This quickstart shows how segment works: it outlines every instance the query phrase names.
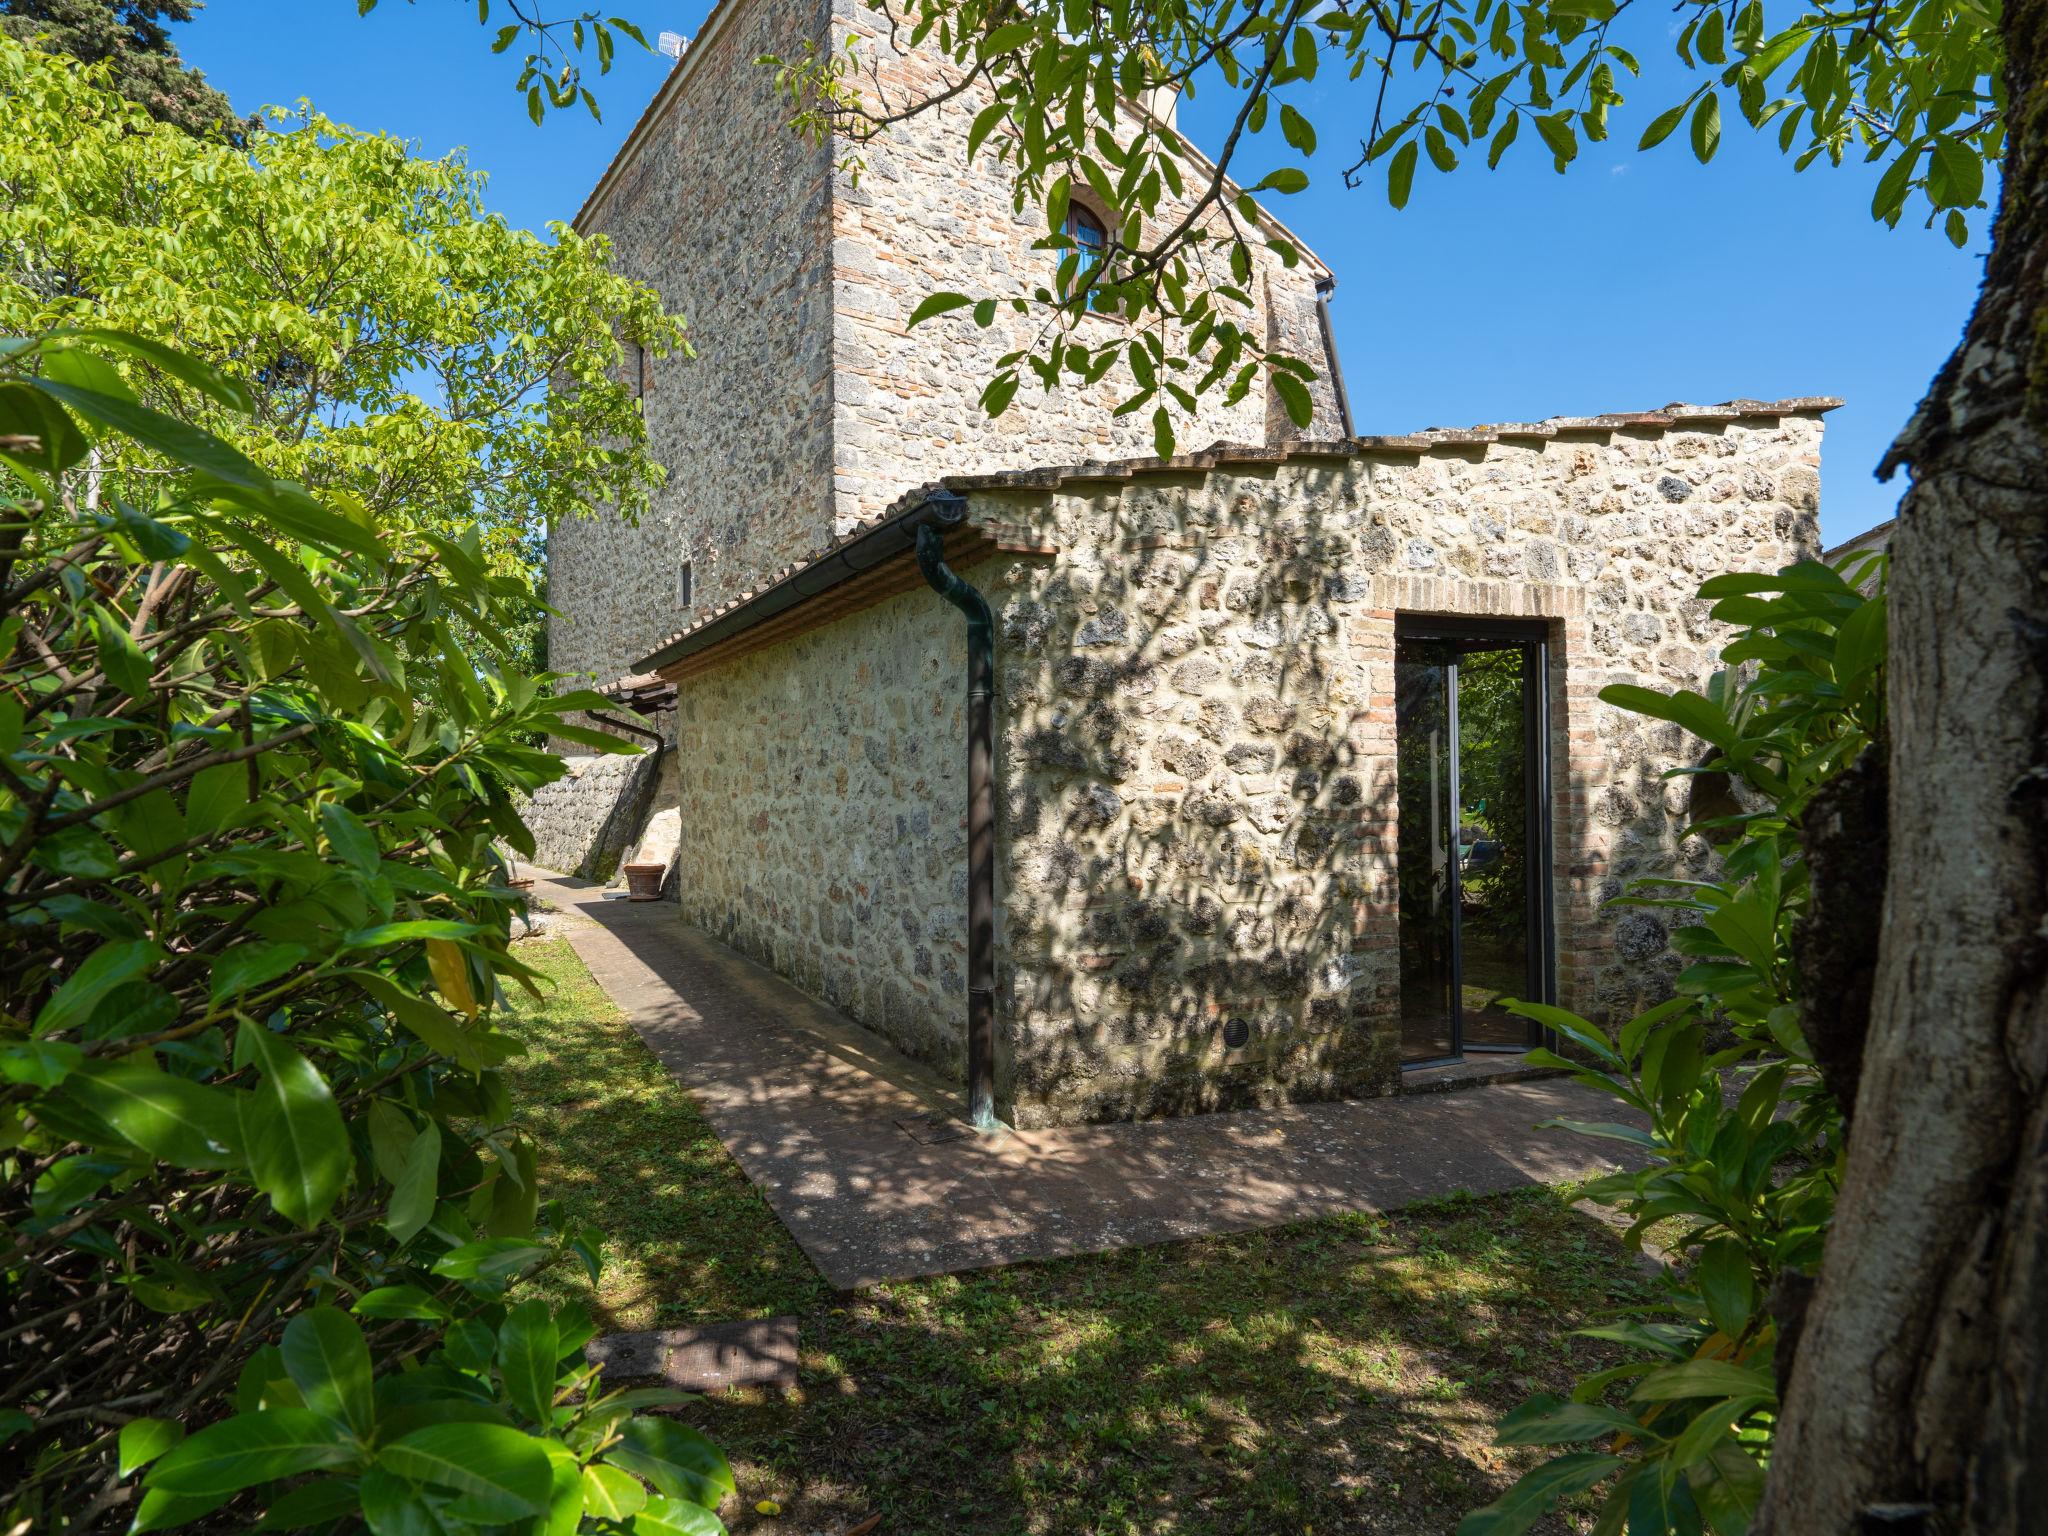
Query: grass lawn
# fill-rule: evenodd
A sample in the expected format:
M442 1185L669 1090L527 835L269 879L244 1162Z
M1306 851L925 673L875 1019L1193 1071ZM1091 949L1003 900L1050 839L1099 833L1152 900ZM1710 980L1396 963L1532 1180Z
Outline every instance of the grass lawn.
M543 1282L561 1296L580 1295L607 1329L796 1314L804 1353L801 1391L722 1395L683 1410L731 1456L742 1496L723 1512L734 1531L833 1536L878 1513L874 1536L993 1536L997 1533L1445 1533L1511 1481L1511 1463L1491 1446L1491 1422L1537 1389L1564 1391L1575 1374L1607 1359L1605 1348L1567 1333L1652 1285L1607 1226L1573 1211L1560 1191L1445 1201L1390 1217L1348 1215L1267 1231L899 1284L841 1297L823 1283L672 1078L652 1057L561 938L522 945L520 951L559 982L545 1006L523 1001L518 1026L532 1053L515 1065L515 1097L541 1146L544 1188L610 1235L606 1276L595 1293L567 1273ZM764 1498L781 1504L779 1517L754 1512Z

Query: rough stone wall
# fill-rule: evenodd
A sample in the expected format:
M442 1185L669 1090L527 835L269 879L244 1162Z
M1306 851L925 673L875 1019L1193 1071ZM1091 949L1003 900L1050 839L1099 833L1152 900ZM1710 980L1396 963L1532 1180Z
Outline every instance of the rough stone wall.
M833 175L833 277L835 381L834 470L840 527L883 509L905 490L948 474L1140 456L1154 452L1149 411L1118 419L1111 412L1130 382L1119 370L1091 389L1075 383L1046 394L1029 373L1007 413L990 422L978 400L1001 355L1027 344L1043 317L1002 311L985 331L961 310L905 331L908 318L923 296L938 289L985 295L1027 294L1057 266L1058 254L1030 249L1043 232L1037 210L1014 211L1008 181L989 148L969 165L965 137L986 93L972 90L946 106L901 123L855 150L865 162L857 181L843 168ZM1325 270L1309 254L1291 271L1261 248L1252 287L1260 307L1240 322L1325 371L1315 315L1315 278ZM834 37L857 32L879 101L895 103L930 95L945 79L929 54L896 51L884 19L857 0L834 0ZM1224 441L1257 445L1300 434L1257 389L1235 407L1208 396L1198 416L1178 428L1184 450ZM1333 390L1326 375L1311 388L1318 409L1308 436L1341 436ZM1081 323L1079 339L1094 346L1124 330L1121 319L1091 315ZM1163 205L1160 220L1178 216Z
M756 59L764 53L796 54L825 35L825 0L725 0L729 15L676 66L690 71L674 102L651 123L651 135L579 224L612 240L614 268L651 284L688 322L696 357L652 360L644 408L653 449L669 475L636 529L607 508L558 526L549 540L550 598L563 617L550 621L553 668L610 683L691 616L678 605L679 565L692 561L695 611L718 605L831 535L830 181L827 153L785 129L789 109Z
M601 881L610 881L658 792L658 780L673 777L672 751L657 765L651 752L632 755L586 754L564 755L566 773L524 802L521 813L535 839L534 862L548 870Z
M808 145L786 126L790 110L757 60L856 30L870 38L882 88L893 98L937 82L929 55L899 55L861 0L726 0L677 69L687 72L579 221L579 229L611 238L616 268L652 284L689 322L696 358L650 361L644 407L651 441L669 477L636 527L606 508L556 527L549 540L552 665L608 684L697 615L730 600L916 485L950 474L1152 452L1149 417L1115 418L1116 382L1046 394L1029 382L1005 416L990 422L978 402L999 355L1021 344L1035 322L1004 312L986 332L956 314L906 332L908 315L931 290L1027 290L1050 256L1030 249L1037 221L1014 213L1001 171L987 154L969 168L964 138L976 104L965 99L900 125L858 151L866 165L857 180L842 163L855 145ZM1311 256L1290 271L1262 250L1247 327L1322 367ZM1257 391L1234 407L1213 396L1181 429L1183 444L1262 443L1296 435L1284 412ZM1310 435L1337 435L1335 396L1326 377L1311 387L1319 408ZM1122 321L1091 315L1085 333L1115 334ZM680 606L679 572L692 563L693 603Z
M680 684L677 717L681 843L679 881L682 915L954 1079L964 1071L965 797L962 739L964 632L957 613L921 587L808 634L751 653Z
M1022 1125L1178 1112L1390 1088L1397 1079L1398 991L1393 638L1398 613L1522 616L1548 621L1551 655L1554 893L1561 1002L1618 1019L1665 992L1678 966L1656 915L1598 909L1630 876L1708 867L1712 852L1700 838L1681 840L1687 781L1661 778L1701 750L1689 737L1597 702L1608 682L1696 686L1714 669L1720 637L1694 593L1704 576L1726 569L1771 569L1817 551L1819 419L1793 415L1696 430L1615 430L1084 483L1037 495L976 492L974 516L1023 526L1061 552L1051 564L1017 559L976 574L998 610L1000 928L999 1017L1009 1053L1008 1108ZM1231 1019L1248 1027L1244 1045L1226 1043Z

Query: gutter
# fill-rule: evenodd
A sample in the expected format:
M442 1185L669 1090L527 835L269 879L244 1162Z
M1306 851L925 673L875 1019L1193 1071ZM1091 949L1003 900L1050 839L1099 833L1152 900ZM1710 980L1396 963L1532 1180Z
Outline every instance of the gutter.
M1343 436L1347 439L1356 438L1354 419L1335 341L1330 311L1330 298L1336 286L1335 276L1325 275L1318 278L1315 285L1317 312L1322 341L1338 408Z
M589 710L585 716L591 720L620 731L626 732L643 737L655 743L658 752L666 747L666 739L657 731Z
M718 616L714 620L675 639L633 664L637 672L656 672L781 613L913 548L919 528L949 529L964 522L968 508L963 497L940 490L831 551L814 565L805 566Z
M994 1105L995 1014L994 977L994 801L992 784L994 639L993 616L984 595L945 564L938 528L927 522L916 529L917 562L929 586L965 615L967 647L965 740L968 800L968 878L967 1041L968 1123L985 1132L999 1128Z

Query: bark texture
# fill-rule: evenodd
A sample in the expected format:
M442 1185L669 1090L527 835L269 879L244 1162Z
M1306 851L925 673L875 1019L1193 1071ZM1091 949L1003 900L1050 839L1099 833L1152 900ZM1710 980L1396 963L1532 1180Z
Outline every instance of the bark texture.
M2005 11L2011 144L1985 282L1964 339L1887 461L1914 471L1893 546L1889 862L1882 943L1840 1206L1795 1362L1760 1528L1780 1536L1911 1528L1935 1532L2010 1533L2048 1529L2048 1503L2026 1485L2048 1469L2048 999L2042 990L2048 935L2043 849L2048 837L2048 255L2048 0L2010 0Z

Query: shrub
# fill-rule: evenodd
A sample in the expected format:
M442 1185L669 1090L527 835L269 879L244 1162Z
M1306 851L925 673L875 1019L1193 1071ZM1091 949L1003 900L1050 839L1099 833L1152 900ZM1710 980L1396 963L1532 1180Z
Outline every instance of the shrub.
M222 439L137 401L113 362L149 369L227 413L248 409L248 393L200 361L116 332L61 332L0 343L0 1134L0 1372L1 1502L9 1529L163 1528L206 1518L221 1528L570 1531L587 1522L658 1533L712 1531L730 1476L716 1450L678 1422L638 1416L649 1395L605 1393L582 1353L588 1316L506 1296L519 1278L553 1262L597 1263L598 1234L567 1229L537 1186L533 1148L511 1127L500 1065L521 1047L496 1024L500 985L529 982L507 939L518 902L493 843L531 851L516 800L561 770L523 741L537 732L613 749L566 718L598 701L505 667L503 632L532 602L523 582L489 574L475 537L377 529L352 502L275 481Z
M1838 571L1807 561L1772 576L1720 575L1701 586L1714 617L1739 629L1705 694L1608 687L1606 702L1682 726L1714 749L1695 774L1729 774L1755 808L1701 823L1701 830L1730 836L1716 881L1639 881L1624 902L1661 909L1677 922L1671 946L1688 961L1673 998L1625 1023L1615 1036L1560 1008L1514 1005L1579 1048L1575 1059L1535 1053L1635 1110L1639 1123L1554 1123L1628 1144L1646 1165L1596 1181L1588 1195L1628 1216L1630 1241L1670 1223L1666 1245L1688 1256L1656 1311L1585 1331L1625 1347L1633 1358L1581 1380L1568 1402L1539 1396L1501 1422L1501 1445L1576 1446L1528 1471L1500 1501L1465 1518L1460 1536L1507 1536L1569 1497L1600 1489L1597 1532L1744 1532L1759 1501L1778 1403L1779 1323L1768 1304L1776 1288L1816 1272L1835 1203L1844 1150L1842 1114L1806 1037L1791 935L1810 898L1801 822L1815 794L1849 769L1884 733L1885 604L1882 563Z

